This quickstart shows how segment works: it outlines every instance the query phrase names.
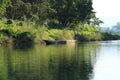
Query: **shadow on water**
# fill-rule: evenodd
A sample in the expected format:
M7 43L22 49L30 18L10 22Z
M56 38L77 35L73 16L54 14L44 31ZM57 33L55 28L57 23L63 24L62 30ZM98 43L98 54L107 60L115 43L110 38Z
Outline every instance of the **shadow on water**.
M34 47L34 43L32 42L19 43L14 42L16 43L13 44L13 48L16 49L23 50L27 50L28 48L28 50Z
M14 48L19 49L25 49L32 48L34 44L34 34L32 34L29 32L25 32L21 33L17 34L18 35L14 37L13 46Z
M10 48L6 48L2 49L0 48L3 52L1 57L2 61L3 64L0 64L0 68L2 66L4 70L4 72L0 73L0 80L2 77L1 75L5 75L4 76L2 80L90 80L93 74L93 69L92 58L95 58L95 55L91 54L96 51L96 50L95 46L92 46L92 49L90 45L86 45L80 44L82 45L55 45L43 46L35 45L33 49L32 47L31 49L26 51L22 50L19 50ZM25 54L26 53L28 54Z

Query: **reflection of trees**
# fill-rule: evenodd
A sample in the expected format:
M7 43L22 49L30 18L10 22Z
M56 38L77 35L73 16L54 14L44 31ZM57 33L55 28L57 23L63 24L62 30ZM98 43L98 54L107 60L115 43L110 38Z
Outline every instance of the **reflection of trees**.
M7 68L8 75L8 79L14 78L13 77L13 71L11 58L11 49L7 48L5 48L4 53L5 60Z
M80 46L70 45L52 46L40 47L38 46L34 49L26 51L11 51L11 49L9 48L5 49L5 56L6 64L8 71L8 78L11 80L90 80L90 77L93 73L93 66L92 62L94 58L95 60L95 54L97 50L96 47L96 45L91 47L91 44L81 44Z
M88 44L82 44L78 46L78 53L77 60L78 58L77 62L78 60L79 69L77 69L81 72L78 74L81 74L80 79L81 80L90 80L91 77L92 79L93 73L93 66L96 60L96 54L98 50L99 45L97 44L91 43L93 44L90 43L86 43Z
M0 47L0 80L7 80L8 76L8 73L6 69L7 69L5 62L4 53L4 48L2 47Z
M17 50L17 52L13 50L11 52L11 49L7 48L5 48L4 52L5 56L5 58L8 74L8 80L38 80L40 79L40 75L38 74L40 74L39 67L37 67L37 66L34 59L36 55L37 54L30 54L34 52L29 51L20 51L19 49L19 53ZM30 59L33 58L32 60Z
M54 65L54 68L55 66L53 63L52 65L50 64L48 65L52 68L50 68L54 74L50 74L54 76L54 78L50 80L90 80L90 79L92 76L93 69L92 58L95 58L96 52L96 46L94 47L89 46L89 44L87 45L82 44L81 46L75 47L75 45L73 49L71 49L63 48L64 49L60 51L63 51L63 54L59 55L60 56L58 61L60 61L55 63L59 63L56 67L59 67L55 69L56 68L52 69ZM49 60L52 61L57 60L54 58L52 59ZM70 56L66 55L65 55L67 52L67 55L69 52ZM76 54L72 53L74 52L78 53ZM78 50L76 51L71 51L73 50ZM74 49L77 48L79 49ZM93 54L94 52L94 56ZM50 63L52 63L51 61ZM65 52L66 50L66 53Z
M91 61L86 61L84 55L84 51L81 53L79 53L79 52L78 50L78 54L77 56L73 55L71 57L72 60L69 62L68 63L64 57L62 58L64 59L60 60L59 71L59 80L89 80L90 75L89 77L89 75L92 74L92 66L90 62ZM79 54L82 54L82 55L79 56ZM84 49L79 49L82 50Z

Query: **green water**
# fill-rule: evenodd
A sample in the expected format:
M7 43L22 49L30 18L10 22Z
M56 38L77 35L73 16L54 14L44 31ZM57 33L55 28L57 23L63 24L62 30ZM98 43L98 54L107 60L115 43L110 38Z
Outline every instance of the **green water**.
M32 48L28 49L17 49L10 47L0 47L0 80L120 80L119 73L120 75L120 52L119 54L120 49L120 45L119 41L114 41L112 42L98 42L79 44L59 45L54 45L44 46L36 45Z

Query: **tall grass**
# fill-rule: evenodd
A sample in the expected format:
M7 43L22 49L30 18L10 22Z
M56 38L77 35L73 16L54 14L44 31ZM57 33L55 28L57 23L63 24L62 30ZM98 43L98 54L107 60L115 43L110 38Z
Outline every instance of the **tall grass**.
M43 26L38 25L33 22L26 20L27 21L23 21L11 20L4 19L0 20L0 43L2 43L4 41L9 41L12 36L13 42L25 43L30 41L29 40L28 38L32 38L30 39L34 41L33 42L39 43L43 40L63 40L74 39L74 32L72 30L68 30L64 29L65 30L55 29L48 29L46 26L42 25ZM8 34L10 35L7 35Z

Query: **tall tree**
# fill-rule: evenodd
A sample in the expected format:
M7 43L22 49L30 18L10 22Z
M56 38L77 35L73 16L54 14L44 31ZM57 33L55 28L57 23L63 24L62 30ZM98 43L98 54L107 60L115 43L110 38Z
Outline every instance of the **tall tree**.
M91 23L90 22L90 21L92 17L91 13L92 14L96 14L93 11L92 4L92 0L11 0L12 2L12 6L8 7L7 10L6 15L7 13L7 18L17 19L20 20L25 18L31 20L29 19L35 20L35 17L40 23L45 24L47 24L53 22L51 21L56 20L58 24L59 26L60 24L60 28L73 28L76 24L81 23L84 25L85 24ZM4 1L6 0L2 0Z
M89 22L89 21L91 18L92 17L91 14L94 14L92 6L92 0L51 0L50 1L55 3L51 3L52 8L53 8L57 11L56 18L59 22L59 24L60 24L64 27L72 27L76 24L80 23L85 24L88 22Z
M7 13L6 11L7 16L5 17L15 19L20 19L18 20L25 18L23 17L29 18L31 15L30 16L31 12L31 4L27 3L25 3L21 0L11 0L12 4L11 2L12 6L9 6L7 9Z
M49 0L11 0L12 2L12 6L11 6L7 8L7 12L6 15L7 13L7 18L17 19L20 20L24 20L25 17L25 19L38 20L37 22L40 21L38 22L42 24L46 23L48 18L49 18L50 14L53 14L54 11L55 13L54 9L51 8L49 2Z

